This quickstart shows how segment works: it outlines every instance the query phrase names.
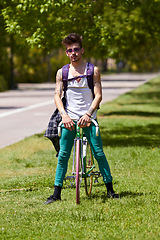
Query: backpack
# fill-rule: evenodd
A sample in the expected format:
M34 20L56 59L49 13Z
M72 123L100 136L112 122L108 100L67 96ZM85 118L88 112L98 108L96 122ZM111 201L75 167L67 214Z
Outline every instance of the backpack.
M94 65L91 63L87 63L87 74L85 75L81 75L79 76L68 80L69 66L69 64L66 65L62 67L62 78L64 89L63 87L64 95L62 99L62 101L65 108L66 102L66 98L67 84L69 80L75 80L79 78L86 77L87 77L87 80L88 86L91 90L92 92L93 98L95 97L94 92L93 78L94 70ZM56 151L57 151L57 155L55 156L58 156L59 148L60 150L59 141L58 130L58 126L62 119L60 113L56 107L56 109L50 119L47 129L44 135L46 137L51 140Z
M92 92L93 98L95 97L94 92L93 78L94 70L94 65L91 63L87 63L87 74L85 75L80 75L80 76L69 79L68 78L69 68L69 64L66 65L62 67L62 77L64 89L63 88L64 92L64 96L66 95L67 87L67 82L70 81L75 80L79 78L87 77L87 80L88 86L91 90Z

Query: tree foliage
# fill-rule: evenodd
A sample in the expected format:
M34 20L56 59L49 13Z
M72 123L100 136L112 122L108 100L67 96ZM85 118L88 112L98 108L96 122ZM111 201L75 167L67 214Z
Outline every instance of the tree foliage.
M106 28L111 40L109 45L110 47L109 52L111 57L115 58L118 60L124 59L129 63L133 63L137 65L138 69L140 70L148 68L148 70L153 70L155 65L156 70L160 64L160 16L159 12L160 6L160 1L152 0L140 0L116 1L112 0L107 2L105 6L104 16L103 23Z
M1 30L0 46L1 54L0 59L2 64L3 60L9 61L8 48L11 49L11 44L17 57L17 62L19 69L23 69L26 62L32 62L32 58L39 59L43 58L45 54L53 52L53 49L58 49L61 45L62 38L73 31L83 35L83 43L86 50L86 58L92 57L103 60L109 57L115 58L117 61L125 61L132 69L143 70L158 70L160 63L160 16L159 12L160 6L160 0L71 0L0 0L0 32ZM43 72L46 72L46 64L42 60L44 68ZM38 70L39 68L33 64L34 68ZM11 40L14 39L14 46ZM37 47L42 50L36 50ZM25 55L28 50L28 56Z
M25 39L31 46L36 45L40 47L49 50L60 47L62 38L71 32L78 32L84 36L84 44L88 52L88 56L101 57L105 57L109 54L117 58L126 57L133 54L137 51L144 51L156 46L159 45L160 35L160 13L159 15L160 4L159 0L94 0L15 0L8 1L3 1L3 14L6 25L6 30L11 33L18 34L22 40Z
M11 0L9 6L5 1L4 4L3 15L7 26L6 30L11 33L18 34L21 38L26 40L32 46L36 44L40 47L48 50L56 48L60 46L62 38L67 34L71 32L77 32L84 35L84 43L90 50L95 43L101 41L101 29L99 25L99 21L103 14L104 4L104 0L92 0L94 1L87 0L74 0L76 1L68 0L57 0L53 1L51 0L21 0L17 1Z

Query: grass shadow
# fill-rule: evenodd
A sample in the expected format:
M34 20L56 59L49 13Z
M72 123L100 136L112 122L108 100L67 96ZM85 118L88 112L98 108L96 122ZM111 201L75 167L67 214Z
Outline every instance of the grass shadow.
M104 204L107 200L111 199L107 196L107 192L103 192L99 193L98 192L96 193L92 193L89 197L88 195L88 200L92 201L93 199L97 200L101 199ZM119 193L120 199L125 198L135 198L139 196L143 196L145 194L141 192L140 193L128 191L123 191L125 192L121 192Z
M112 116L123 116L121 115L126 116L135 116L139 117L137 116L142 117L160 117L160 112L149 112L145 111L147 112L143 111L125 111L121 110L123 111L115 111L109 112L104 114L103 112L103 116L105 117Z
M36 191L40 190L36 187L32 187L28 188L24 188L10 189L2 189L1 188L0 193L10 193L25 192L29 192Z
M120 192L120 198L128 197L132 198L136 198L135 197L144 195L144 193L140 192L140 193L128 191L123 191L125 192Z
M106 127L101 126L101 134L104 147L105 146L119 146L117 147L124 146L138 146L159 147L160 145L160 124L151 124L139 126L124 126L119 128L111 129L107 130Z

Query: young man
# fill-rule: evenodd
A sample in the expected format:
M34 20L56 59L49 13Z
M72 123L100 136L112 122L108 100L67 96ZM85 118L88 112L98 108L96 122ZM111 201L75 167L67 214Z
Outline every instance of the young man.
M68 162L71 152L75 136L75 123L84 128L85 134L92 148L94 156L98 163L100 171L107 189L107 193L108 197L119 198L119 195L114 192L112 184L112 178L107 160L103 151L102 146L101 136L96 136L94 129L95 127L93 123L89 124L91 118L96 119L97 109L102 99L102 93L101 82L99 70L95 65L93 77L94 91L95 98L93 99L92 91L88 86L86 77L79 78L74 80L68 81L67 89L66 94L66 107L64 108L63 104L61 99L63 90L62 69L59 69L56 76L55 103L61 115L63 124L62 129L60 143L60 150L58 156L58 162L56 172L54 187L54 193L47 200L44 204L49 204L57 200L61 200L61 190L63 185L63 181L67 170ZM66 53L70 60L68 79L80 76L86 74L86 64L83 58L84 50L82 46L82 39L79 35L75 33L70 33L62 42L66 49Z

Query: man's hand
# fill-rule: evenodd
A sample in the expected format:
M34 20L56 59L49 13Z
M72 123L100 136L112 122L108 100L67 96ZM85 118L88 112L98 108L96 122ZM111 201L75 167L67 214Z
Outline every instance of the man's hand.
M64 125L64 127L72 131L73 129L74 131L74 126L75 124L67 114L66 111L65 113L61 113L62 117L62 121Z
M82 127L87 127L91 120L90 121L90 117L89 114L86 114L84 115L79 119L78 124L79 127L84 128Z

